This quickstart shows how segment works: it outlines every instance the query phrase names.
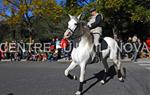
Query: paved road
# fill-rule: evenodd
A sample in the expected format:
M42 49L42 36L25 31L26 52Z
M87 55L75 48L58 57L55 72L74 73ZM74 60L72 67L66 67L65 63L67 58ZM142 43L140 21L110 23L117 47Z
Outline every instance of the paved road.
M18 62L14 63L6 62L0 62L0 95L74 95L77 89L78 85L78 81L70 80L64 76L64 72L65 68L70 64L56 63L50 63L46 62L42 63L38 62ZM139 63L123 62L123 65L126 69L127 75L126 73L126 78L124 83L119 82L114 72L110 73L108 79L107 83L105 85L101 85L100 82L102 70L103 69L102 65L96 64L92 64L87 66L86 80L87 80L83 90L84 90L84 95L150 95L150 70L146 68L148 67L145 65L139 65L144 63ZM79 73L79 68L77 67L72 73L76 75L80 74ZM111 68L112 72L115 69Z

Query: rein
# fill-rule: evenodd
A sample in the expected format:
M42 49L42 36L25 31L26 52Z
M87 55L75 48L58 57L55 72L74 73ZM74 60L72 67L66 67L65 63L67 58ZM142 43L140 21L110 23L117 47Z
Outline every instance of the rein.
M79 23L77 25L77 29L76 27L75 31L72 31L72 30L68 28L70 30L73 34L73 36L76 35L72 32L78 31L76 30L80 29L78 30L82 32L80 35L73 37L71 37L72 40L75 40L80 38L86 33L84 32L83 31L82 28L83 30L82 25L83 24Z
M74 31L72 29L68 28L73 34ZM75 28L75 30L76 30L76 29Z

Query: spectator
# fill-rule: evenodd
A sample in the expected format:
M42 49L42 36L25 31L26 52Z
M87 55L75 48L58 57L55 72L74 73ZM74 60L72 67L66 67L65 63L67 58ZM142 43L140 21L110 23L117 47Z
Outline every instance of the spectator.
M43 53L42 55L43 57L42 61L46 61L47 59L47 53Z
M132 41L133 43L137 42L138 38L137 39L137 35L135 35L132 37Z
M135 61L136 61L139 55L139 51L136 50L136 48L138 48L141 42L140 43L140 38L139 40L135 34L132 39L133 48L132 53L132 59L130 60Z
M0 47L0 62L2 58L2 52Z
M19 48L19 51L18 49L19 52L20 60L23 59L25 51L24 44L23 40L22 39L19 43L22 48L23 49Z
M126 47L125 55L129 56L127 57L129 58L133 57L132 56L131 52L126 52L129 51L131 48L131 46L129 45ZM130 44L132 44L132 39L133 38L129 37L127 43Z
M51 51L49 52L48 53L48 60L51 61L53 60L53 55Z
M66 57L64 58L69 57L69 54L70 53L66 52L66 50L69 46L69 40L67 38L63 38L61 41L61 46L63 54L63 57Z
M150 50L150 37L146 39L146 43L149 50Z
M58 59L58 50L55 50L54 54L53 52L53 61L57 61Z
M67 47L69 44L69 40L65 38L64 37L61 41L60 45L62 49L68 48Z
M3 58L4 60L4 54L2 49L0 47L0 62Z
M147 54L150 59L150 37L148 37L146 41L146 44L149 51Z
M53 38L51 43L50 50L51 51L55 51L56 47L56 43L54 38Z
M16 49L16 42L14 41L11 42L12 47L15 47L11 49L10 50L10 57L12 62L13 59L16 60L16 56L14 55L17 55L16 52L17 54Z
M56 49L58 52L58 58L57 56L58 59L61 58L61 50L60 41L57 37L56 39Z
M9 44L6 40L4 47L5 58L8 59L9 59L9 55L10 55L8 51L8 46Z

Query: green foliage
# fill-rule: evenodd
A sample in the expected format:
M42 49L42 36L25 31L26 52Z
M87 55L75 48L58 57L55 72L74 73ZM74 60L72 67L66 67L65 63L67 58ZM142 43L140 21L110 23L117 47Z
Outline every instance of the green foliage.
M111 17L116 15L114 14L117 13L121 13L122 10L124 13L131 14L126 17L130 18L133 22L135 21L139 21L146 22L150 21L150 16L149 18L150 14L149 12L150 10L150 5L148 9L147 7L147 4L150 3L149 0L142 0L144 1L140 0L139 1L137 0L97 0L96 6L97 5L99 10L97 10L103 12L106 17L108 16L109 19L111 15ZM119 16L121 17L123 15L125 15L123 14L121 15Z
M0 16L6 17L5 18L5 23L7 23L11 28L10 32L11 31L13 30L20 33L16 33L16 37L17 36L19 40L20 38L19 34L22 32L21 30L28 30L28 27L30 31L32 29L31 33L30 33L34 39L40 39L45 37L49 38L48 37L52 35L51 33L51 30L55 30L55 24L58 24L61 19L61 17L63 13L62 7L55 2L55 0L4 0L3 5L3 7L5 7L8 9L2 9L1 13L0 11ZM10 15L7 14L7 10L10 10ZM18 26L21 26L19 29ZM50 32L48 32L49 30Z
M86 20L88 19L90 15L89 13L89 9L96 7L98 12L103 14L104 18L104 23L105 21L106 26L109 25L112 27L116 27L118 31L123 31L130 28L129 27L129 26L137 22L144 23L149 23L150 21L150 0L89 0L91 1L88 5L81 6L77 3L80 1L85 2L88 0L66 0L66 3L62 2L61 1L62 6L58 5L55 1L56 0L4 0L3 5L5 7L10 10L12 15L10 16L5 12L8 10L4 9L3 8L0 14L1 16L5 17L5 22L2 22L8 25L8 31L13 31L13 30L17 31L21 33L21 30L25 29L26 30L28 29L30 25L34 30L32 34L34 38L35 39L39 40L40 39L47 38L51 38L57 36L62 37L64 32L67 27L67 23L69 19L68 14L76 15L76 16L84 12L86 12L87 13L83 19ZM27 12L32 12L32 16ZM14 34L13 33L8 36L10 37ZM19 33L16 33L16 35L19 35ZM22 37L18 37L19 40Z

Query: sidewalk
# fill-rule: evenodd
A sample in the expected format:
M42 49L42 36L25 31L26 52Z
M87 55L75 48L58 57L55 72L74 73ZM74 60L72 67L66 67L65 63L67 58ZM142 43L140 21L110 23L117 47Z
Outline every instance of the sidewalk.
M0 62L7 62L11 61L11 59L2 59ZM26 61L26 59L22 59L21 61ZM13 61L14 61L14 60L13 59Z
M133 63L139 63L150 64L150 59L146 58L141 58L139 59L137 59L137 61Z
M137 60L136 62L132 62L131 59L127 58L123 58L125 59L121 59L121 62L126 62L139 63L150 63L150 59L146 58L142 58L138 59ZM57 61L59 62L71 62L71 60L60 59L60 60ZM112 60L108 59L108 62L112 62Z
M150 63L150 59L146 58L140 58L139 60L138 58L136 62L132 62L135 63ZM56 62L63 63L67 63L65 62L69 63L73 60L65 60L65 58L62 59L60 59ZM124 62L131 62L131 59L127 58L125 58L120 61ZM1 60L0 62L8 62L12 60L9 59L4 59L6 60ZM26 59L22 59L21 61L28 61ZM112 60L108 59L108 62L112 62Z

